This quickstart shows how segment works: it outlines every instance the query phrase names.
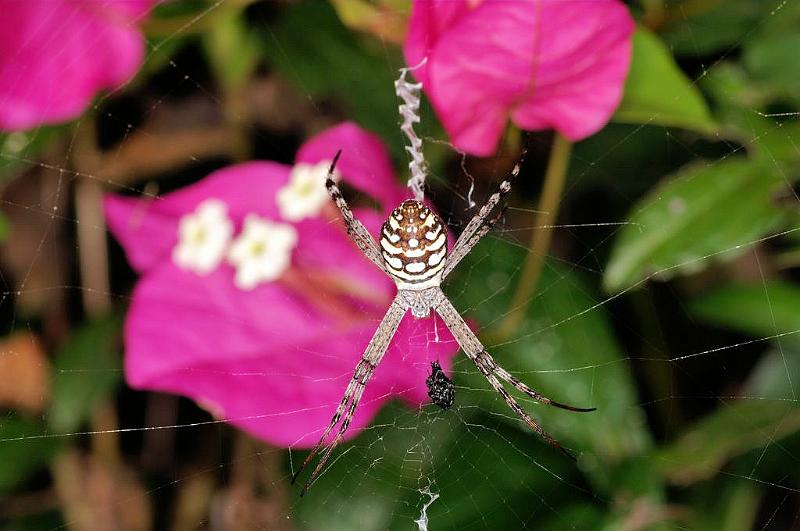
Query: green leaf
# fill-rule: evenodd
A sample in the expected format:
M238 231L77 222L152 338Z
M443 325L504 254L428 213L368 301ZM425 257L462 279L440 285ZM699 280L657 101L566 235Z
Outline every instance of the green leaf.
M735 402L720 409L703 419L688 430L676 441L665 448L656 452L653 457L655 463L672 482L680 484L689 484L712 477L731 459L753 449L771 445L783 438L800 430L800 408L789 403L755 400Z
M497 361L525 382L552 399L575 406L598 407L596 412L574 413L538 404L523 396L519 401L545 429L568 447L582 454L580 460L585 472L606 489L610 465L645 451L651 445L631 376L608 319L588 292L588 288L573 272L548 262L539 282L540 290L529 303L525 320L515 338L499 343L487 339L486 346ZM466 318L471 318L484 327L497 323L507 308L519 268L525 257L525 250L502 241L489 239L478 245L459 268L448 292L456 295L454 302ZM473 376L467 383L471 393L461 392L461 403L480 400L482 407L491 409L518 427L522 424L468 361L460 365ZM483 328L484 339L492 332ZM544 445L541 452L554 451Z
M204 42L213 71L223 88L229 91L240 88L245 84L257 65L258 59L258 48L254 38L248 32L242 13L234 10L229 10L222 14L212 28L203 35Z
M763 491L757 481L733 481L723 476L715 481L709 482L694 490L688 501L691 505L691 512L693 516L690 521L692 531L750 531L757 528L756 523ZM743 475L753 474L751 469L743 471ZM742 463L737 463L737 467L742 467Z
M13 417L0 420L0 476L0 493L6 492L28 476L42 467L56 454L62 442L59 438L40 437L47 431L44 425L40 422L18 417Z
M686 168L653 190L633 208L628 224L621 231L615 242L605 273L604 286L610 292L620 291L654 275L666 279L678 273L692 273L704 268L712 259L727 259L741 254L756 240L779 227L787 218L787 212L774 201L774 196L785 183L783 176L774 165L769 165L739 157L731 157L713 164L699 163Z
M800 69L800 32L795 33L768 35L750 41L744 49L743 62L745 66L755 79L767 84L771 88L790 93L794 93L800 89L800 78L797 74Z
M722 528L731 531L747 531L755 528L760 506L761 492L754 484L745 482L737 482L729 486L730 493L725 495L720 505L722 509L722 518L714 520L707 519L707 529L712 530L719 529L720 522L722 522ZM702 507L698 507L699 511L703 511ZM708 515L708 512L702 514Z
M602 510L594 506L587 504L566 504L558 508L557 514L551 515L545 520L536 526L535 529L554 531L573 531L579 529L607 530L620 528L612 526L613 521L608 510Z
M698 89L686 75L682 72L674 61L669 51L660 39L648 30L640 27L633 36L633 58L625 86L623 99L613 118L615 121L642 124L648 124L686 128L708 133L716 130L716 125L710 115L707 105Z
M308 492L303 503L297 505L295 517L305 530L348 531L355 529L386 529L389 521L399 517L398 512L406 516L406 529L412 520L413 510L404 499L416 495L420 481L431 474L431 469L441 465L443 455L462 431L460 418L451 411L447 413L432 405L427 406L420 411L413 411L398 403L393 403L383 408L371 426L361 432L354 440L343 445L331 461L328 468ZM351 507L359 509L333 512L319 510L321 504L330 507ZM302 463L303 455L292 458L295 465ZM300 479L300 483L307 477L308 471Z
M751 373L744 387L743 394L749 397L784 400L791 400L796 402L800 384L800 338L795 336L788 338L782 338L776 341L768 353L760 360Z
M8 236L10 232L10 226L8 220L4 214L0 211L0 242L3 242Z
M753 157L761 159L765 164L776 166L788 175L794 175L800 158L796 139L800 133L800 120L787 120L782 116L769 117L770 103L780 103L780 93L768 86L755 80L737 63L727 61L718 64L708 72L702 81L703 88L711 97L715 105L715 113L723 127L728 138L741 144Z
M709 94L716 107L716 112L719 117L720 106L724 112L734 110L738 113L747 112L750 116L754 115L751 108L755 105L759 106L765 103L758 92L754 90L753 83L748 74L739 63L728 60L720 62L710 69L700 82L705 92Z
M572 462L553 452L540 452L537 445L531 445L531 436L502 420L483 413L478 415L470 413L472 406L462 402L458 409L444 414L453 417L467 416L464 422L451 427L455 435L442 454L429 462L429 468L412 486L413 490L398 507L391 524L386 529L401 531L413 528L413 521L419 517L423 503L430 500L421 490L430 485L430 491L440 495L427 509L430 529L456 531L469 528L475 522L482 522L490 529L522 529L530 526L532 515L540 512L549 515L548 506L560 506L567 502L582 499L587 504L593 503L589 493L576 491L576 469Z
M54 361L54 375L52 404L47 419L51 430L57 433L68 433L76 431L88 416L99 401L109 396L121 380L121 367L119 349L120 321L117 315L87 323L75 332L73 336L57 355Z
M800 338L800 285L779 281L771 281L764 284L760 283L729 285L697 298L690 303L689 308L693 316L702 320L759 337L769 337L778 334L789 334Z
M433 405L424 406L420 411L409 410L405 405L394 403L384 408L372 424L334 456L333 463L319 479L294 511L293 518L307 530L348 531L355 529L403 530L413 528L422 506L430 498L422 492L427 487L440 496L428 509L430 528L442 531L464 529L470 522L487 519L503 530L524 527L520 522L532 514L531 500L534 495L538 507L549 513L548 506L559 506L566 500L582 499L586 503L593 503L589 493L575 495L578 470L572 462L555 452L542 452L530 435L474 404L461 399L452 409L444 411ZM347 507L348 510L320 511L322 504L326 507ZM302 462L303 456L293 456L294 463Z

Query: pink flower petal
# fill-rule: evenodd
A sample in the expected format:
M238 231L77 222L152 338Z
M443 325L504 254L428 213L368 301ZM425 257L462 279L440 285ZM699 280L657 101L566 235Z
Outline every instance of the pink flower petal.
M267 346L279 352L302 342L325 337L325 326L320 326L319 321L331 322L310 304L280 283L266 283L247 293L234 287L232 267L222 267L206 277L179 269L169 261L149 271L136 286L126 322L126 377L131 384L138 387L158 374L190 369L193 365L256 356Z
M116 88L130 79L140 66L144 53L142 38L135 26L154 2L143 0L85 0L81 2L66 0L32 1L0 0L0 126L2 130L18 130L75 118L85 109L98 91Z
M356 291L360 288L368 291L367 295L374 300L380 300L387 305L396 291L392 280L363 255L347 236L343 228L327 220L311 219L298 223L299 240L295 253L294 263L299 269L300 274L310 275L314 272L323 272L342 282L352 291Z
M494 151L509 117L520 127L528 129L554 128L572 140L581 139L597 131L607 122L620 100L630 60L633 21L624 5L617 0L487 0L472 3L444 0L416 0L405 50L407 64L416 65L427 55L428 64L413 74L425 83L425 89L454 144L460 149L476 155L489 155Z
M290 167L272 162L251 162L218 170L199 182L159 198L145 199L134 199L110 195L104 199L105 215L109 228L124 248L131 264L137 271L143 272L168 259L177 242L178 224L181 217L194 211L200 203L211 198L221 199L228 207L228 215L239 228L248 212L272 219L279 219L275 197L277 190L288 182Z
M384 211L389 212L408 196L396 180L388 152L378 137L362 129L352 122L344 122L317 135L303 145L298 152L296 162L315 163L325 160L332 160L338 151L343 151L336 166L338 171L349 184L379 201Z
M413 6L403 51L409 67L413 68L413 74L416 79L426 85L428 84L428 69L430 62L422 62L426 57L430 60L430 55L437 43L461 17L468 15L471 11L473 2L466 0L434 1L424 1L416 0Z
M390 211L388 208L385 212L378 212L372 209L364 208L357 208L353 210L355 217L360 220L374 238L378 241L380 231Z
M231 271L221 270L203 279L167 264L148 273L137 286L125 328L125 368L127 381L134 387L167 391L188 395L202 404L212 404L221 416L274 444L309 446L316 442L338 404L358 362L385 309L356 311L361 318L345 320L326 314L280 283L268 284L246 293L233 289ZM414 407L428 401L425 383L431 362L438 359L448 371L457 347L441 321L418 321L407 316L369 385L348 436L353 436L370 421L381 405L399 395Z
M513 110L512 120L523 128L535 130L553 127L573 141L587 137L599 130L607 123L620 101L631 58L631 37L635 26L626 8L619 2L586 0L582 2L550 2L543 4L542 20L548 22L541 27L540 56L535 90Z

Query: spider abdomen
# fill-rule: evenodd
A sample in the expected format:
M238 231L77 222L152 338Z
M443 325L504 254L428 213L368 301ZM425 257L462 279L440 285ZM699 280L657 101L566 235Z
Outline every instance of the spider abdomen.
M447 246L447 236L445 227L437 215L419 201L407 200L392 212L382 227L380 241L381 252L388 270L401 288L419 290L439 284L446 260Z

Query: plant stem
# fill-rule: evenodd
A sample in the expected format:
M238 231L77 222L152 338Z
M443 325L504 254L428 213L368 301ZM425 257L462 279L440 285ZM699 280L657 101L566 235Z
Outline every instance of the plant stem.
M542 192L533 222L533 230L527 259L525 263L507 316L500 328L500 337L509 338L515 333L525 314L527 307L535 288L551 242L553 226L557 218L558 210L566 178L572 144L556 132L552 146Z

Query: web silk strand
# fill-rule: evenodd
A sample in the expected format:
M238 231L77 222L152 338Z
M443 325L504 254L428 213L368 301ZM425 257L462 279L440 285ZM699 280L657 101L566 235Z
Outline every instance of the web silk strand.
M400 76L395 82L396 95L404 102L399 107L399 113L402 120L401 129L411 144L405 147L411 158L409 165L410 175L408 181L408 186L417 201L422 201L424 197L424 189L426 174L426 165L422 149L422 142L414 130L413 124L420 122L419 110L420 100L420 92L422 88L422 83L411 83L406 79L407 73L425 64L426 58L420 64L412 68L402 68Z

